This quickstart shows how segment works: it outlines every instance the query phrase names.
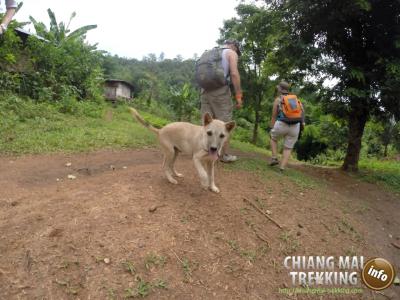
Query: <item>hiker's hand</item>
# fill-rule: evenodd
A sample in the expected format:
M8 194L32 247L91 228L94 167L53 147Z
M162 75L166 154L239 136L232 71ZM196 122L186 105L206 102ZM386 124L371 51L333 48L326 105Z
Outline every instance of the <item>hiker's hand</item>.
M235 99L236 97L236 103L237 101L236 107L237 109L241 109L243 105L242 93L238 93L240 94L236 94Z
M300 126L302 130L305 128L305 123L303 121Z
M236 108L239 109L241 109L243 105L243 103L242 99L238 100L237 101Z
M272 129L274 127L275 121L271 121L270 124L270 129Z

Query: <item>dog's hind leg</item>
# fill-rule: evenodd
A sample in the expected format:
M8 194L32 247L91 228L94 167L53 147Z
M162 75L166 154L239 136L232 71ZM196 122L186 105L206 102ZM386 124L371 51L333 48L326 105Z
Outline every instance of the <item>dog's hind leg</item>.
M164 170L165 175L170 183L176 184L178 183L176 179L174 179L172 175L174 174L173 168L173 164L175 153L174 148L171 146L170 148L169 146L165 144L161 144L164 154L163 170Z
M178 177L184 177L183 174L177 172L175 167L175 163L179 153L179 150L176 148L174 148L174 156L172 162L172 170L174 175Z

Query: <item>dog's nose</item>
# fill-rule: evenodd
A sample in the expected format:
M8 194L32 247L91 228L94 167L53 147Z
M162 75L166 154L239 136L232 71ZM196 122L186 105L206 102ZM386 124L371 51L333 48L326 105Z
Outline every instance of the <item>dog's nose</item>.
M213 151L217 151L217 148L215 147L210 147L210 150Z

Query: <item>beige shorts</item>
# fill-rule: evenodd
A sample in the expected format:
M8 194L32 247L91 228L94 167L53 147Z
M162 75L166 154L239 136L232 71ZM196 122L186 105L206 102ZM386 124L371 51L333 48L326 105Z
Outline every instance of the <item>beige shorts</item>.
M232 120L233 103L232 102L231 92L229 86L224 86L220 88L212 91L203 91L200 98L201 102L201 111L202 117L207 111L211 114L213 118L226 122L228 122Z
M284 122L280 121L276 121L271 131L271 138L276 141L280 137L284 137L284 147L289 149L293 149L294 146L298 139L298 137L300 129L300 123L292 124L290 125Z

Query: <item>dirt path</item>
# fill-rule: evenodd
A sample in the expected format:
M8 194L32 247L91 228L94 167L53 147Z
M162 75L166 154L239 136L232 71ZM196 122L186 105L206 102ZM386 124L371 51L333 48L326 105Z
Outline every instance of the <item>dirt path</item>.
M292 286L287 271L283 266L283 258L288 255L362 255L366 257L383 257L389 260L400 270L400 251L390 244L400 244L400 201L395 194L388 193L374 185L358 181L337 170L296 166L312 183L299 182L272 170L265 177L249 171L231 170L218 164L216 181L222 192L218 195L202 190L190 160L185 158L178 161L178 168L185 176L176 187L166 182L161 173L161 154L155 149L135 151L103 151L87 154L68 155L64 154L0 158L0 299L121 299L144 295L149 299L320 299L316 296L279 295L278 289ZM373 293L359 284L364 290L362 299L400 299L400 287L393 287L384 291L384 295ZM252 201L285 227L280 229L248 204L242 201L244 197ZM337 296L338 299L361 299L357 296ZM76 179L67 179L68 175L75 175ZM332 296L323 299L336 299Z

